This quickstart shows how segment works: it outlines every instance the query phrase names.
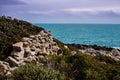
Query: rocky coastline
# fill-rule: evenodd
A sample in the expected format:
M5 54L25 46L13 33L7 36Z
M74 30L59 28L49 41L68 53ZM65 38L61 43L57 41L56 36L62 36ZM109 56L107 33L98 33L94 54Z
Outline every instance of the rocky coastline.
M119 61L120 59L120 50L119 49L111 48L103 46L91 45L77 44L66 44L69 46L75 47L77 49L81 52L89 55L96 56L102 55L110 57L117 61Z
M118 49L105 47L94 45L73 44L65 44L58 40L53 37L51 33L44 30L43 28L35 26L30 23L21 20L13 19L9 17L1 16L3 17L0 17L0 64L0 80L35 80L40 78L41 77L45 78L42 80L46 80L46 76L47 77L49 77L47 80L55 79L56 80L59 76L63 75L61 79L58 80L78 80L76 79L88 80L92 79L97 80L99 79L104 80L104 79L111 80L120 80L120 75L119 77L120 71L120 50ZM35 75L41 75L40 76L35 77ZM53 77L49 76L52 74ZM21 75L22 76L24 77L22 79ZM27 66L28 70L26 68ZM113 76L112 78L110 77Z
M58 55L63 54L62 50L60 48L57 43L53 40L52 34L49 32L41 31L39 34L35 35L30 35L30 37L23 37L22 41L20 42L16 42L18 43L13 44L13 52L12 50L11 55L6 58L5 61L0 61L0 68L1 66L0 70L1 72L0 74L4 74L3 73L7 76L11 74L11 72L17 68L22 65L26 65L24 64L29 63L32 61L35 61L36 63L40 63L41 59L42 59L47 55L51 54L55 54ZM70 49L69 46L71 46L77 49L78 51L83 53L84 54L92 55L93 56L97 56L102 55L110 57L117 61L119 61L120 59L120 50L112 48L104 47L95 45L91 45L75 44L64 44L64 48L69 49ZM76 54L76 51L75 51L71 49L72 50L72 54Z
M1 72L0 74L3 74L4 72L4 75L9 76L13 70L14 70L20 66L27 64L25 63L30 63L31 61L35 61L36 63L40 63L41 60L44 59L45 56L51 54L62 55L63 53L63 51L62 50L54 40L51 33L49 32L41 31L39 34L35 35L30 35L30 37L23 37L21 42L16 42L18 43L13 44L13 51L12 51L10 56L7 57L4 61L0 61L0 68L1 66L0 70ZM120 59L120 50L112 48L104 47L95 45L91 45L75 44L64 44L64 48L72 50L72 54L76 54L76 51L73 50L68 47L71 46L77 49L78 51L83 53L84 54L92 55L93 56L97 56L102 55L110 57L117 61L119 61Z

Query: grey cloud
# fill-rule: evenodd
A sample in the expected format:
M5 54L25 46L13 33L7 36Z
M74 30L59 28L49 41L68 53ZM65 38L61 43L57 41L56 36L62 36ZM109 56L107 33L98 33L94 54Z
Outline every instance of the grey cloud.
M20 4L24 4L26 3L19 0L0 0L0 5L16 5Z

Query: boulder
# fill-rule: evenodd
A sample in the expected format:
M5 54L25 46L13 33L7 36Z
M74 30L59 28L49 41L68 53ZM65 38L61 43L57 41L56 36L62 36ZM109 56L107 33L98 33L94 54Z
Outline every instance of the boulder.
M42 37L46 35L46 33L42 30L40 33Z
M13 51L11 53L12 58L13 57L18 61L22 60L24 57L24 53L23 42L19 42L14 44L13 45Z
M26 41L30 44L32 44L32 40L30 40Z
M33 35L31 35L30 38L35 39L35 36Z
M63 52L60 48L57 52L58 55L63 54Z
M28 42L24 42L23 45L25 47L29 46L29 43Z
M24 59L25 64L26 63L30 63L32 61L36 61L36 60L35 56L30 56Z
M25 53L26 52L29 52L30 51L30 47L28 46L24 48Z
M37 43L37 40L34 40L31 42L36 43Z
M64 48L69 49L67 45L64 45Z
M22 39L23 41L27 41L31 38L26 37L23 37Z
M12 67L17 66L21 63L12 57L10 56L4 60L9 63L10 67Z
M112 49L112 51L111 51L114 56L120 56L120 52L116 49Z
M35 51L36 49L35 45L34 47L33 45L31 48L31 51Z
M4 75L3 76L11 74L9 70L10 70L9 64L7 62L1 61L0 62L0 75Z
M16 51L21 51L23 47L23 42L18 42L14 44L13 45L13 49Z

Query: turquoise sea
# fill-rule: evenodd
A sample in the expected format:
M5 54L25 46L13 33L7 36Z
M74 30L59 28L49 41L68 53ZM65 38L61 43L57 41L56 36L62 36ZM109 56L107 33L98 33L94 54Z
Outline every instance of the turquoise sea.
M118 48L120 47L120 24L35 24L38 26L45 28L45 30L50 31L51 31L54 37L60 40L65 43L71 43L86 44L94 45L95 44L101 46L113 47Z

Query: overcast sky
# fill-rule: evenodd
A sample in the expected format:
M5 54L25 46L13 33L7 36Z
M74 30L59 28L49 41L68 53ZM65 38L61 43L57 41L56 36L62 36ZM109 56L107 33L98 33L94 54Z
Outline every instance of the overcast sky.
M31 22L34 23L120 23L120 0L0 0L0 15L12 16L13 17L26 20Z

